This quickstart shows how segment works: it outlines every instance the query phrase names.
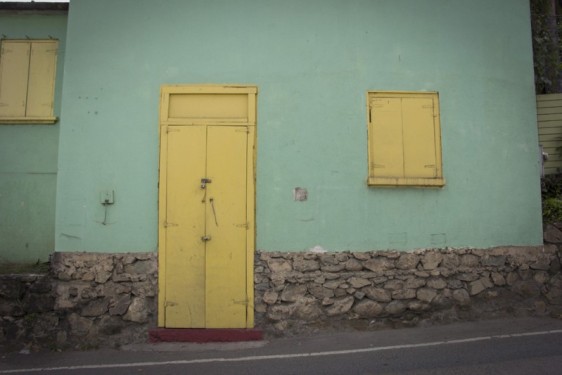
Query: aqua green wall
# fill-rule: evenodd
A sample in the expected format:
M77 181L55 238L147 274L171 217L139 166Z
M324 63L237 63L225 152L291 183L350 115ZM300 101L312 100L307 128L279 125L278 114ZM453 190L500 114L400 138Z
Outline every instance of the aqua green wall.
M51 125L0 125L0 263L9 262L45 261L54 249L56 180L57 168L57 155L60 124ZM67 16L65 12L22 12L0 11L0 35L10 39L27 38L46 39L50 36L60 40L58 59L55 100L55 115L60 116L61 99Z
M299 251L319 245L331 251L356 250L541 244L539 170L528 0L306 0L215 0L134 1L74 0L70 9L57 192L56 248L60 251L157 251L158 133L159 85L179 83L245 83L258 85L257 246L261 250ZM367 90L427 90L440 92L444 176L448 183L443 189L367 188L366 94ZM98 200L102 190L115 190L116 203L108 209L108 225L102 225L105 210ZM296 186L308 189L308 201L295 203L291 193Z

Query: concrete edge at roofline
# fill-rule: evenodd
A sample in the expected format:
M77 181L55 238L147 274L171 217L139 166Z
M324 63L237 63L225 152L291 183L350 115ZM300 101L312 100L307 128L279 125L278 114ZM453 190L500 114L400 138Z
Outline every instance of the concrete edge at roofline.
M12 10L15 11L68 11L69 7L69 3L64 3L46 2L42 3L34 2L0 2L0 11Z

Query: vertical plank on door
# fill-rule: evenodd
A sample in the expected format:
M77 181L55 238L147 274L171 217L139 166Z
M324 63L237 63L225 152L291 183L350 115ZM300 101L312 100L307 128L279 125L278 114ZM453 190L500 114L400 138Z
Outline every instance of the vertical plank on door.
M165 301L166 327L182 327L205 328L205 243L200 239L205 233L205 190L201 188L201 178L205 178L206 130L205 126L194 126L190 127L170 126L166 135L168 139L167 146L167 206L166 229L166 296Z
M246 328L247 285L246 274L246 238L248 227L246 200L247 166L247 145L248 131L246 127L222 126L208 126L207 151L207 175L213 181L208 186L206 212L206 231L211 240L207 242L206 283L206 328Z

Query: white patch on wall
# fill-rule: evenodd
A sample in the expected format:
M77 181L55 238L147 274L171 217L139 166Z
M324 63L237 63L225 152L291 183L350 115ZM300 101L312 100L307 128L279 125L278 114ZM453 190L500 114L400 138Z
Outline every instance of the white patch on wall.
M299 187L297 187L293 189L293 195L294 201L306 201L307 199L308 194L307 189Z
M319 245L317 245L309 249L309 252L314 253L325 253L328 251L324 249L324 248Z

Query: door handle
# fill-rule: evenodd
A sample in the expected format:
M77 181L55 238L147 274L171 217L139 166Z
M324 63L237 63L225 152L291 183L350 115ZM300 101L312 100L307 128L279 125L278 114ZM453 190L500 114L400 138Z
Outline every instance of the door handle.
M211 240L211 237L206 235L204 236L202 236L201 239L203 242L206 242Z
M214 218L215 223L218 228L218 223L215 208L214 203L214 199L212 198L209 199L210 203L212 210L212 211Z
M213 181L210 179L206 178L202 178L201 181L201 189L205 189L207 183L211 183Z

